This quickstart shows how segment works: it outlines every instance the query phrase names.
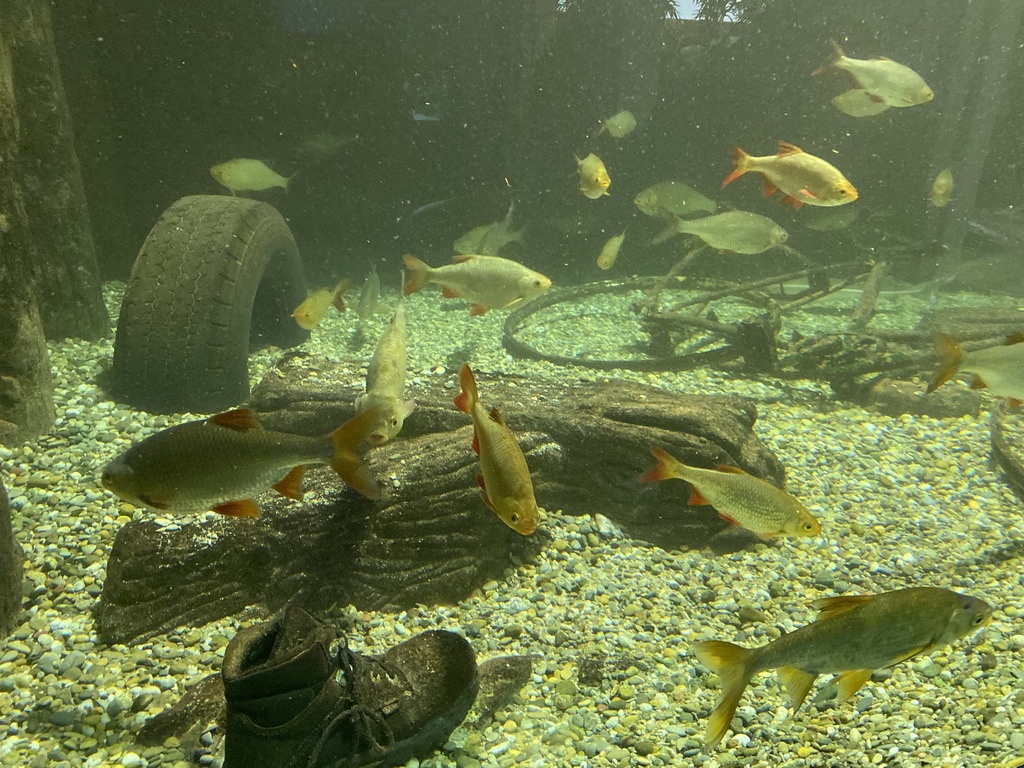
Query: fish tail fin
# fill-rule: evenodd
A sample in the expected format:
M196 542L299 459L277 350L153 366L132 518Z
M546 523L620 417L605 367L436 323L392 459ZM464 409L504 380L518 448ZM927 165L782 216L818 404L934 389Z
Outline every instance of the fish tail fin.
M410 254L406 254L403 258L404 265L409 271L410 275L408 280L403 282L402 292L404 296L417 292L427 285L430 279L431 268L420 259Z
M959 343L952 337L944 333L938 332L935 336L935 344L941 359L941 364L933 380L925 392L930 393L957 374L963 357L963 352Z
M845 57L845 53L834 38L830 40L833 52L829 59L823 64L812 72L812 76L816 76L821 74L828 69L835 67L837 63L840 59Z
M464 363L460 369L459 377L461 389L461 393L454 399L455 404L462 412L471 413L478 400L478 391L474 375L468 364Z
M749 165L750 155L741 148L734 145L731 149L732 158L734 163L734 167L732 171L721 184L723 188L736 179L745 173L750 169Z
M326 437L333 449L329 462L334 471L351 487L367 498L376 499L380 494L379 488L368 467L356 451L369 437L376 423L377 409L371 408L344 423Z
M704 641L695 645L693 651L699 661L722 678L722 692L715 709L709 719L705 736L705 746L710 749L716 746L722 739L728 730L742 694L754 672L752 661L756 652L724 641Z
M672 478L676 478L680 477L677 471L683 465L662 448L654 446L649 450L658 462L657 465L641 475L640 480L644 482L656 482Z

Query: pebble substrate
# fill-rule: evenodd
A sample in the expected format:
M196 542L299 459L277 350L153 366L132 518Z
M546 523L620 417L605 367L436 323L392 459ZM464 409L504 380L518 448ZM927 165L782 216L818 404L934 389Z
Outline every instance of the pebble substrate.
M979 419L890 418L838 402L820 382L741 379L708 369L679 374L602 373L510 358L500 345L502 313L470 318L462 301L443 301L431 290L408 298L411 396L425 377L444 376L452 382L463 359L482 370L580 381L614 376L685 392L742 394L759 403L758 433L787 466L790 487L825 525L822 539L773 543L719 558L700 551L669 551L623 537L609 521L580 509L549 513L542 524L553 540L533 563L517 566L458 606L421 607L398 614L342 612L354 625L348 637L352 648L374 653L425 629L446 628L465 633L480 656L538 654L532 678L513 702L482 727L460 726L440 753L410 766L485 766L809 766L1018 766L1024 753L1024 651L1021 505L988 465L987 412ZM226 645L238 626L260 619L253 615L177 631L131 647L99 645L91 613L101 589L109 546L123 522L152 515L115 500L97 484L99 468L135 440L196 415L153 416L108 400L95 381L113 354L110 340L98 344L69 341L51 347L58 417L52 432L26 446L0 449L19 541L26 547L26 620L0 647L0 764L21 767L219 765L221 738L208 731L187 742L144 748L132 738L146 720L176 701L185 689L218 668ZM880 674L847 705L834 709L820 690L790 721L782 692L771 675L761 675L748 687L724 747L707 754L700 749L706 718L715 702L717 681L687 653L692 640L717 637L756 646L811 620L810 601L837 593L882 591L917 585L943 586L980 596L998 607L990 627L970 640ZM602 296L582 307L553 309L583 316L569 323L547 317L533 342L563 353L619 356L638 340L627 296ZM390 308L368 321L361 336L356 313L330 314L306 346L317 354L365 367ZM843 326L856 295L831 298L844 313L817 308L786 319L787 329L813 333ZM884 298L877 324L910 328L925 307L917 297L902 295ZM595 653L612 657L602 684L588 687L576 677L582 660ZM254 382L280 351L253 355ZM945 304L993 304L992 297L942 297ZM115 316L122 286L110 285L107 300Z

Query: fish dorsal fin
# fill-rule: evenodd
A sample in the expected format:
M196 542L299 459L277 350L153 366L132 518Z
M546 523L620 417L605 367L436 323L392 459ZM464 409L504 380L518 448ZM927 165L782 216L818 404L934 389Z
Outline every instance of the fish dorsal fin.
M800 708L816 679L816 675L793 667L780 667L777 672L780 681L786 689L791 708L794 712Z
M974 375L969 385L971 389L984 389L988 386L986 382L978 375Z
M848 595L818 599L811 604L814 609L818 611L815 621L819 621L843 614L875 598L875 595Z
M788 142L780 141L778 145L778 150L777 157L784 157L789 155L803 153L803 150L796 146Z
M838 686L837 705L845 703L849 699L869 680L874 670L870 669L856 669L845 671L836 676L833 682Z
M218 426L239 430L261 429L262 427L256 419L254 410L246 408L240 408L214 415L207 419L207 423Z
M870 61L893 61L890 58L881 56L877 56L875 57L871 57Z
M491 411L489 412L489 416L492 421L502 426L507 426L500 412L497 407L492 407Z
M736 474L741 475L746 475L749 474L742 469L738 467L731 465L724 464L720 464L716 466L717 470L724 473Z
M452 264L460 264L469 261L475 260L481 257L477 254L457 254L452 257Z
M1005 341L1005 345L1012 345L1024 342L1024 332L1018 331L1010 334L1006 337Z

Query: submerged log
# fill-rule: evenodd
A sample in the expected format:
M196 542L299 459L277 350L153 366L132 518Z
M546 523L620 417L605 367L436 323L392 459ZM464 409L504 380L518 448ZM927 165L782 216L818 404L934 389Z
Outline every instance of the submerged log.
M201 625L257 603L272 611L292 601L314 611L348 603L364 610L405 608L417 603L456 602L551 539L542 519L539 533L525 539L509 529L482 505L476 485L477 459L470 449L473 428L453 404L453 376L435 376L406 392L418 402L399 439L367 452L367 460L382 486L382 498L374 503L347 490L327 468L309 472L307 502L300 504L277 497L263 503L263 515L256 519L197 518L170 525L147 520L128 522L115 539L96 619L104 642L126 642L184 625ZM627 534L668 547L705 547L726 525L709 507L686 509L686 483L642 484L637 477L653 464L648 448L660 444L686 463L709 466L727 462L781 484L783 469L752 433L756 407L741 398L677 394L625 382L563 384L525 379L479 375L481 399L499 407L524 449L541 507L579 515L599 513L615 521ZM266 427L313 436L351 417L358 373L336 363L293 356L268 374L249 399Z

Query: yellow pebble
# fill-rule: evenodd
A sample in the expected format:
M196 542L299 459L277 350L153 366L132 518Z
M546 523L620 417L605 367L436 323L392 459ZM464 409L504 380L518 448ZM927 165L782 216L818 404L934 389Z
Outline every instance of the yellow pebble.
M813 753L813 751L810 747L806 746L800 746L797 750L798 757L803 758L807 757Z

